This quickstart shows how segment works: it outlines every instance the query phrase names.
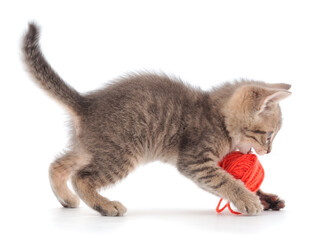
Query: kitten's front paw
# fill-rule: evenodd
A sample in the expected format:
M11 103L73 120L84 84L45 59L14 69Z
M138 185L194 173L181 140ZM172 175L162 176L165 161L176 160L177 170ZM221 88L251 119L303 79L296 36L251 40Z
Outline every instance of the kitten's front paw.
M269 210L271 209L277 211L285 207L285 201L280 199L277 195L265 193L260 190L257 193L264 208L264 210Z
M255 215L258 214L263 211L263 206L259 198L256 194L249 191L244 191L244 193L240 195L240 197L235 201L233 201L233 203L237 208L239 212L244 213L251 215Z

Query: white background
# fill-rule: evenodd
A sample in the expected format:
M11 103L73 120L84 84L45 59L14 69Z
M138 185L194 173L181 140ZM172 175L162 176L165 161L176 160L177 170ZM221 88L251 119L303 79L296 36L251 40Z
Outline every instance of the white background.
M316 147L317 15L316 1L198 1L123 1L119 0L113 1L6 1L0 0L0 79L1 129L0 202L0 239L65 239L71 237L82 239L101 237L105 239L194 239L250 239L255 237L259 239L299 237L316 239L316 158L315 151ZM129 209L125 217L102 217L82 203L79 209L62 209L50 190L47 171L49 165L67 144L67 115L59 105L48 97L33 83L25 72L20 59L20 41L30 19L36 21L42 28L41 45L47 59L60 75L80 92L96 89L108 81L130 71L144 70L161 71L181 77L184 81L204 89L235 79L244 78L292 84L293 95L281 103L284 119L283 127L276 139L271 155L260 158L266 172L262 190L279 194L286 202L286 209L279 212L266 212L254 217L232 215L227 212L216 214L215 209L219 198L203 191L181 175L171 166L156 162L139 168L116 186L102 193L111 199L120 201Z

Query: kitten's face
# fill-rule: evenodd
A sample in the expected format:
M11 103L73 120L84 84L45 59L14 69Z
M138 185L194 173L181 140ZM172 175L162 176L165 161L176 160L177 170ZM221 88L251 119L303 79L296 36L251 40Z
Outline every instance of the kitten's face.
M240 151L244 153L248 153L253 148L257 154L262 155L270 153L272 149L272 145L273 141L281 126L281 114L278 106L275 106L276 109L269 114L261 116L249 116L251 117L250 121L245 122L248 124L241 124L241 129L239 135L240 135L240 139L237 145L237 147Z
M246 154L253 148L260 156L271 152L272 148L272 144L275 137L281 126L281 113L278 102L292 94L285 89L279 89L269 88L261 86L247 85L238 88L228 102L225 108L226 123L229 133L233 140L234 147Z

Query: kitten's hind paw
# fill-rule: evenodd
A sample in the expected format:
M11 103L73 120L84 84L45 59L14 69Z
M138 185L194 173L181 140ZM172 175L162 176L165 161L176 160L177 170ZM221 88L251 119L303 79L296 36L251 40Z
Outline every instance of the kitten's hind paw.
M80 202L79 198L75 196L72 196L70 197L66 200L59 200L60 204L65 208L76 208L78 207Z
M260 190L257 193L258 197L259 196L262 206L263 204L264 210L273 210L278 211L283 208L285 207L285 201L280 199L277 195L265 193Z
M108 201L110 202L102 203L104 204L94 206L93 209L97 211L103 216L123 216L126 212L127 210L120 202L116 201Z

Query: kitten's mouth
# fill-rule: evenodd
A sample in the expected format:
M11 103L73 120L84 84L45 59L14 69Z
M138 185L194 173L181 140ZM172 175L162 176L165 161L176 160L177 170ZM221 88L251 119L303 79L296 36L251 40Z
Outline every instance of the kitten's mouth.
M248 148L246 148L240 147L242 148L238 148L239 151L244 154L254 154L256 153L258 155L263 155L267 154L267 151L260 149L256 149L252 147Z
M239 151L244 154L248 154L252 152L252 148L246 149L248 148L238 148Z
M244 154L249 154L256 153L260 155L261 155L261 154L257 152L254 148L250 147L251 148L243 149L237 149Z
M261 155L261 156L270 153L265 150L261 149L260 150L258 149L259 150L253 149L256 154Z

